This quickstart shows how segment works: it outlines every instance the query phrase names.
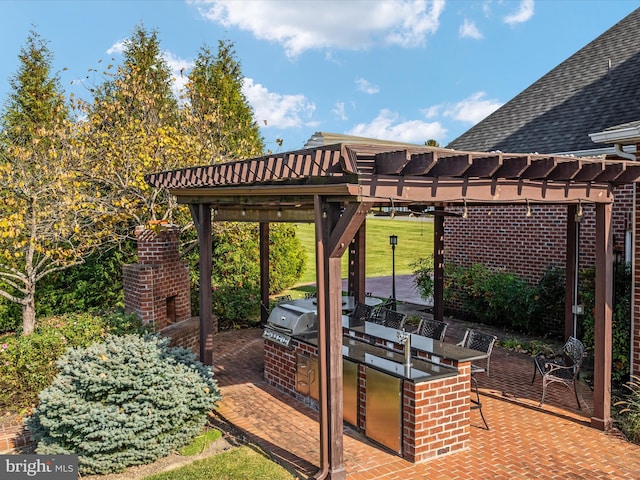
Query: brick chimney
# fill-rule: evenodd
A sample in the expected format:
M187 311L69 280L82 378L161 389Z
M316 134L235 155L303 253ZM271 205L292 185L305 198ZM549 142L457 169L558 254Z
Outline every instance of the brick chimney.
M180 260L179 251L179 226L159 223L152 226L137 226L135 232L138 244L138 264L123 265L123 279L125 311L138 314L144 324L151 324L156 332L168 326L191 318L189 269L187 263Z

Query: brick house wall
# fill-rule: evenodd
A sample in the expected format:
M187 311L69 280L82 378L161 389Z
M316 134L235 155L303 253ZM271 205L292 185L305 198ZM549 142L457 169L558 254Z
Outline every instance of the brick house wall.
M482 264L489 268L505 270L523 278L533 285L539 281L549 266L566 267L566 235L567 207L560 205L531 205L532 216L526 217L526 205L506 206L468 207L468 218L445 217L445 263L469 267L475 264ZM615 201L612 216L612 227L614 239L614 248L624 252L626 232L632 229L632 216L634 200L634 185L625 185L614 189ZM595 265L595 207L583 203L584 218L580 227L580 242L579 255L580 269ZM562 332L564 319L559 318L556 325L547 325L548 330ZM454 311L459 309L459 305L449 304L445 307ZM461 214L462 208L450 210Z

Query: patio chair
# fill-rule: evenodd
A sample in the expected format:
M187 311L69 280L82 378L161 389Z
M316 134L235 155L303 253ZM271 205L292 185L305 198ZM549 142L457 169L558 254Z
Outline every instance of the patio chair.
M545 398L547 386L552 383L559 383L563 384L568 388L572 388L578 405L579 410L581 406L577 390L577 383L580 367L585 357L586 353L584 345L576 337L570 336L564 346L562 352L551 359L547 358L544 354L540 353L534 358L534 374L531 384L535 382L536 372L541 374L543 382L543 391L541 400L539 406L542 406Z
M291 295L287 294L286 295L276 296L275 299L276 305L277 305L284 302L291 301L292 301L292 299Z
M483 352L487 354L485 367L472 363L471 368L471 374L472 390L474 390L476 398L470 400L472 404L471 409L479 409L485 428L489 431L489 427L483 413L481 400L480 400L478 384L474 374L484 372L489 376L490 357L492 352L493 347L498 338L494 335L488 334L471 329L467 329L462 341L457 345L474 350Z
M354 326L359 325L363 325L365 321L369 321L373 313L374 307L358 302L355 306L354 310L348 315L350 320L350 325Z
M370 321L375 323L382 324L386 310L390 309L391 305L390 300L386 300L381 303L373 307L371 314Z
M458 345L470 349L482 352L487 354L484 367L477 364L472 364L471 369L471 373L480 373L484 372L488 377L489 375L490 359L493 347L498 338L494 335L488 334L471 329L467 329L462 341L458 343Z
M416 333L419 335L438 340L443 342L445 335L448 325L448 323L422 316L421 317L420 323Z
M376 308L375 313L372 319L373 322L387 327L402 330L405 318L405 315L396 311L386 308L382 308L380 309Z
M311 292L305 292L305 299L307 299L316 298L317 294L317 292L315 291Z

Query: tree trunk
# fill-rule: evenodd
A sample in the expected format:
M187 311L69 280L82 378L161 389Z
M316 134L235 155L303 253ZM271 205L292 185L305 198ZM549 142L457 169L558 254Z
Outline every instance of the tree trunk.
M35 310L35 298L33 293L28 293L24 298L24 302L22 305L22 315L23 331L23 335L28 335L34 332L35 326L36 317Z

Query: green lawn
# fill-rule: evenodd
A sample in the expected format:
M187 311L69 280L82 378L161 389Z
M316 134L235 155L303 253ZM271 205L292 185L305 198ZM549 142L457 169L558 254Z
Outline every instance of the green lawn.
M267 455L254 445L239 446L229 450L192 463L174 470L146 477L144 480L291 480L297 478L281 466L271 460Z
M366 277L390 276L392 272L392 251L389 241L389 236L394 234L398 236L398 244L395 251L396 267L396 274L399 275L412 273L411 264L421 257L433 254L433 223L430 218L408 219L394 219L369 216L366 221ZM313 224L298 224L297 229L297 235L301 240L308 254L307 263L307 268L300 281L300 284L315 283L315 228ZM342 258L342 275L345 279L347 275L347 253Z

